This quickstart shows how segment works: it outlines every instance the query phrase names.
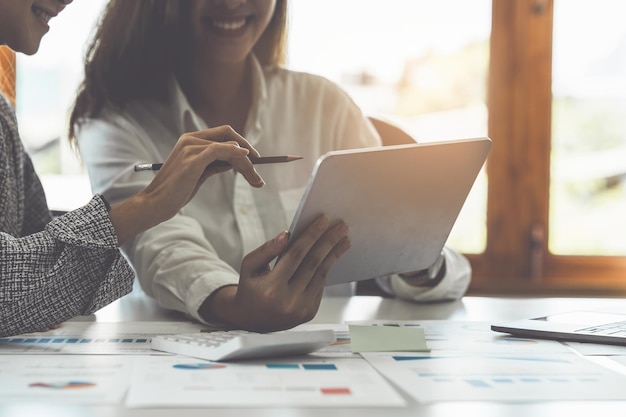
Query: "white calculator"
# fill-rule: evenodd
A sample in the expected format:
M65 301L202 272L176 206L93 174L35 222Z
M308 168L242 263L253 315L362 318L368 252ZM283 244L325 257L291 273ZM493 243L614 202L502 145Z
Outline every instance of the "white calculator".
M327 346L335 341L334 330L294 331L286 331L267 333L256 333L244 331L221 331L166 335L155 335L151 341L151 349L213 361L228 361L283 356L290 356L307 354Z

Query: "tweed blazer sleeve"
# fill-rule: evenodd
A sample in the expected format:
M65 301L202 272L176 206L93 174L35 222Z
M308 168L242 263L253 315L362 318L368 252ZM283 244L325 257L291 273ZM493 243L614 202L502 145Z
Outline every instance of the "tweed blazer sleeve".
M36 331L58 324L75 316L90 314L132 290L134 273L117 248L117 239L103 200L97 195L85 206L52 220L49 212L41 185L19 138L13 110L4 98L0 96L0 337Z

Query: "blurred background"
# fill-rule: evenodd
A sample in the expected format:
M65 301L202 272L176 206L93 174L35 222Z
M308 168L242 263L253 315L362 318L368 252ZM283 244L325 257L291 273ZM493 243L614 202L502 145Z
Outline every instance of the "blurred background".
M476 273L470 292L534 292L568 294L584 291L609 294L626 293L626 45L626 3L622 0L515 0L291 0L287 67L323 75L341 85L367 113L393 121L423 142L491 135L495 146L466 203L447 244L469 255ZM51 23L52 27L36 56L16 56L16 106L22 137L43 180L51 208L62 210L74 209L88 201L91 195L87 174L66 139L68 109L82 76L82 60L87 40L106 0L77 1Z

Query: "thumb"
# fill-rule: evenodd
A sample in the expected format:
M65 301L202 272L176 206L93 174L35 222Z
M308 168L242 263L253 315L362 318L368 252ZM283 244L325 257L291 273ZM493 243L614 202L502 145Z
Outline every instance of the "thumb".
M287 244L289 235L287 231L282 231L273 239L265 243L245 256L241 265L241 275L246 276L257 275L269 271L269 263L280 254Z

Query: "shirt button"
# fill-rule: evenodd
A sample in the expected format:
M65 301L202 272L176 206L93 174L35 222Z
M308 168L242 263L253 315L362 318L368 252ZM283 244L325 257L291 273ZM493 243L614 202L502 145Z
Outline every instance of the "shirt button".
M239 208L239 212L244 215L248 214L248 210L249 211L247 207L243 206Z

